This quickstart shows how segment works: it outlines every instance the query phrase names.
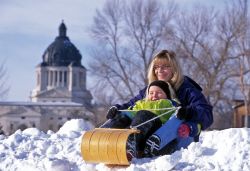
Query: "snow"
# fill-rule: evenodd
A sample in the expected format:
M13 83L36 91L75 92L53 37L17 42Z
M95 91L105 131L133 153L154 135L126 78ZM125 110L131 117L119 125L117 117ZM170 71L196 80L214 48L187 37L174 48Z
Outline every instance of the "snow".
M191 144L188 148L178 151L171 155L167 155L154 158L146 158L133 160L129 167L109 167L103 164L97 164L85 163L81 157L80 148L82 136L86 130L89 130L95 128L90 123L81 119L72 119L64 124L59 131L55 133L51 131L45 133L35 128L29 128L23 131L18 130L13 134L9 136L0 135L0 170L9 171L93 171L151 171L165 171L170 169L174 166L173 170L193 171L216 170L250 171L250 128L232 128L219 131L215 130L215 131L202 132L200 138L200 142Z

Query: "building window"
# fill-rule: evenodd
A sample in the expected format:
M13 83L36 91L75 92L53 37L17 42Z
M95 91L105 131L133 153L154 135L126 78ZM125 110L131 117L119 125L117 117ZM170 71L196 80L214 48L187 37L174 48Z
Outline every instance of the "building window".
M76 74L75 72L73 75L73 87L76 87L77 83L77 79Z
M79 77L79 83L81 88L84 84L83 83L84 77L83 76L83 72L80 72Z
M248 117L248 123L247 127L250 128L250 115L246 116L247 115L242 115L241 119L241 123L242 127L245 127L245 117Z
M62 71L59 71L59 81L61 84L62 80Z
M18 126L17 129L19 129L23 131L24 130L28 128L25 124L22 124Z
M50 71L50 81L49 85L52 86L53 80L53 71Z
M49 130L53 130L53 125L49 125Z
M57 71L54 71L55 73L54 72L55 76L55 83L57 83L58 82Z
M62 126L60 123L58 126L58 131Z
M10 130L12 131L14 127L13 124L10 124Z
M67 84L68 87L70 85L72 80L70 72L67 72L67 77L69 81L67 81L68 86Z
M40 84L40 75L41 74L37 73L37 86L41 85Z
M49 73L50 72L46 71L46 86L50 85L49 84Z
M67 80L67 71L64 71L64 82L66 86Z

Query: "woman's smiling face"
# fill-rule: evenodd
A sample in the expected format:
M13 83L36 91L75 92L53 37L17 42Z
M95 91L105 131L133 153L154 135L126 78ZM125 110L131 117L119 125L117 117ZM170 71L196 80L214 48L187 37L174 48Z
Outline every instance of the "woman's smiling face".
M171 80L173 76L173 69L169 62L165 61L160 61L159 63L157 62L154 66L154 71L156 76L158 80L167 81L167 82Z

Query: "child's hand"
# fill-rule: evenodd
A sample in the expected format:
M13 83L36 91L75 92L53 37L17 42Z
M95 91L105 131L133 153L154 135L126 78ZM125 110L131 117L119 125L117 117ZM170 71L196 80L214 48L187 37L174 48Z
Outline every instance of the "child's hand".
M118 112L118 108L116 106L112 106L108 111L106 117L108 119L113 119L115 117Z

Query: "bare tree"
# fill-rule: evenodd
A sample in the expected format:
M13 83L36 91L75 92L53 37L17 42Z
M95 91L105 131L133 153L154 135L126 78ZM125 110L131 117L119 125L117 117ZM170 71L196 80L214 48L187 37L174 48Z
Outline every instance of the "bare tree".
M250 27L248 13L248 5L247 0L238 0L238 4L235 9L235 4L232 8L233 10L237 9L237 18L240 36L237 38L237 42L235 46L236 51L238 55L237 57L238 61L239 70L236 71L236 75L240 75L238 77L240 89L241 92L244 100L245 110L245 118L244 123L245 127L248 127L249 123L248 124L248 119L250 112L250 52Z
M115 0L111 1L107 1L102 11L97 10L94 19L94 23L92 27L92 35L97 42L92 53L93 60L90 64L89 72L96 78L95 90L96 90L95 96L104 103L111 103L118 102L118 100L125 101L134 96L137 91L147 84L147 80L146 76L148 67L153 55L161 48L163 47L162 38L167 31L170 34L174 32L170 28L171 21L176 11L176 6L172 3L170 3L165 11L159 1L149 0L133 0L129 1Z
M237 40L242 34L242 26L240 18L241 11L235 7L240 5L237 0L233 8L226 8L219 13L212 8L205 7L200 5L193 7L192 12L188 13L186 11L180 14L176 23L176 32L175 37L170 39L180 57L184 72L194 78L203 88L205 95L214 108L214 112L217 116L220 115L228 124L221 127L229 127L231 124L230 120L232 117L232 96L236 85L233 81L233 79L236 75L237 67L235 61L239 55L235 51Z
M8 94L9 90L9 85L8 87L6 83L7 81L7 72L4 64L6 63L3 62L1 63L0 64L0 99L2 100L6 98Z
M248 74L247 80L245 76L246 76L249 71L250 70L245 68L246 64L242 61L246 61L244 60L245 56L241 57L243 58L239 58L240 72L239 79L240 89L242 93L244 101L245 111L245 118L244 123L245 127L248 127L248 116L250 112L250 106L249 108L250 102L250 87L249 78L248 80L249 76L249 74ZM249 66L249 62L247 65Z
M193 7L191 11L183 10L179 12L175 4L167 4L164 10L164 6L157 1L149 0L144 1L140 0L136 1L126 1L114 0L106 3L102 11L97 10L92 29L92 34L97 42L92 56L93 60L90 65L90 73L97 78L96 91L96 96L104 103L111 103L126 100L135 95L136 91L142 87L147 83L146 75L149 63L154 53L161 49L165 48L175 50L180 58L180 61L185 74L190 76L202 86L204 94L214 108L214 113L217 117L215 122L225 120L220 128L231 127L232 111L232 99L237 88L239 89L240 82L235 81L235 78L242 78L241 85L245 83L250 66L246 65L246 61L249 61L250 44L249 23L246 21L250 21L247 15L247 0L237 0L225 1L225 8L221 11L199 5ZM246 86L240 90L245 89L246 91Z
M220 91L224 88L226 80L229 78L228 71L225 64L228 62L228 58L227 53L230 47L231 39L226 39L222 40L216 32L218 32L219 28L216 28L218 14L213 9L201 6L195 6L191 13L181 13L177 21L176 34L174 39L176 46L176 50L181 58L181 62L183 67L184 72L189 74L191 77L195 78L197 82L201 84L204 90L204 93L208 98L213 106L217 105L222 98L226 99Z

